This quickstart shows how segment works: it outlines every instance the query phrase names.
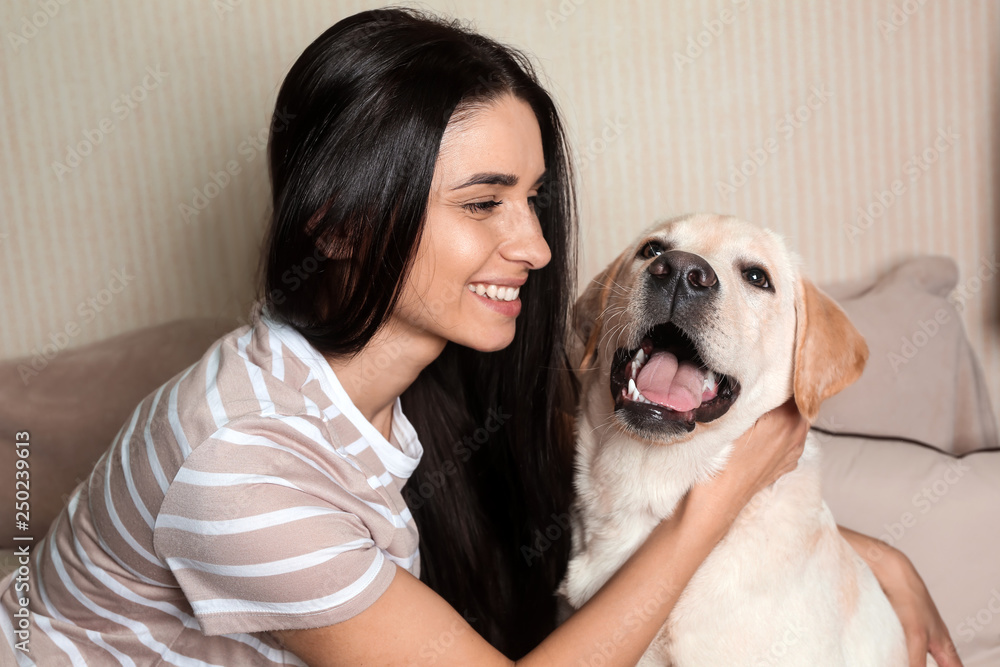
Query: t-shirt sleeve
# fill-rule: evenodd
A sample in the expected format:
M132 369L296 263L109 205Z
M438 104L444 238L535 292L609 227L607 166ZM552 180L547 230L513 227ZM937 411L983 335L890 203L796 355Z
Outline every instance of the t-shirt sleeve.
M343 621L365 610L388 588L397 568L377 544L379 509L365 491L367 475L348 457L334 449L324 437L321 421L300 417L286 419L260 418L248 424L224 426L190 453L168 488L154 523L155 554L172 570L205 635L318 627Z

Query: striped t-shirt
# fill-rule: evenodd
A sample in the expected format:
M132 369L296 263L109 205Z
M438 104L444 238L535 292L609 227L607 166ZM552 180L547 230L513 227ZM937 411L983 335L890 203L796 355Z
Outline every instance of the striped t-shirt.
M396 398L389 441L357 410L324 357L294 329L257 310L251 322L221 337L200 360L143 399L85 481L80 484L45 538L32 545L29 569L28 653L13 649L19 606L11 574L0 583L0 624L8 641L0 643L0 664L50 665L303 665L291 652L283 650L264 630L320 627L350 618L368 607L387 589L398 565L419 577L418 532L400 492L424 451Z

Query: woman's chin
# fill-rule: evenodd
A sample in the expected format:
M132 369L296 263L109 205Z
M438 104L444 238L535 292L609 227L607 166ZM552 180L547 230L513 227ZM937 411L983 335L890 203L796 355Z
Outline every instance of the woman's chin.
M469 336L462 344L466 346L482 352L493 352L501 350L509 346L513 340L515 331L513 323L507 332L506 327L502 331L496 328Z

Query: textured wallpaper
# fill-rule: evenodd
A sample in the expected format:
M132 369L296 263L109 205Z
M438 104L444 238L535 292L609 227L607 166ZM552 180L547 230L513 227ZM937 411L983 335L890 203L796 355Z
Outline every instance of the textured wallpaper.
M694 1L526 0L518 2L424 2L419 6L471 20L479 30L532 53L569 126L579 173L583 232L581 281L602 268L634 233L656 219L699 209L732 213L778 230L805 259L808 272L819 282L872 276L916 253L941 253L955 258L962 272L956 299L989 381L994 405L1000 407L1000 345L997 124L1000 5L993 0L716 0ZM277 89L290 64L311 40L341 17L382 3L368 2L229 0L118 1L6 0L1 7L0 106L4 117L0 158L0 357L58 351L147 325L187 316L241 315L247 308L265 218L266 180L264 146Z

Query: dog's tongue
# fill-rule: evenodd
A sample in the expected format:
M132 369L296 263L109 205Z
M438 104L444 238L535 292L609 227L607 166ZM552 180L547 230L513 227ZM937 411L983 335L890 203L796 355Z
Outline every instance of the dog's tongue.
M679 363L675 355L665 351L655 351L645 363L636 378L636 385L640 393L646 398L678 412L689 411L701 406L705 375L693 362L685 360Z

